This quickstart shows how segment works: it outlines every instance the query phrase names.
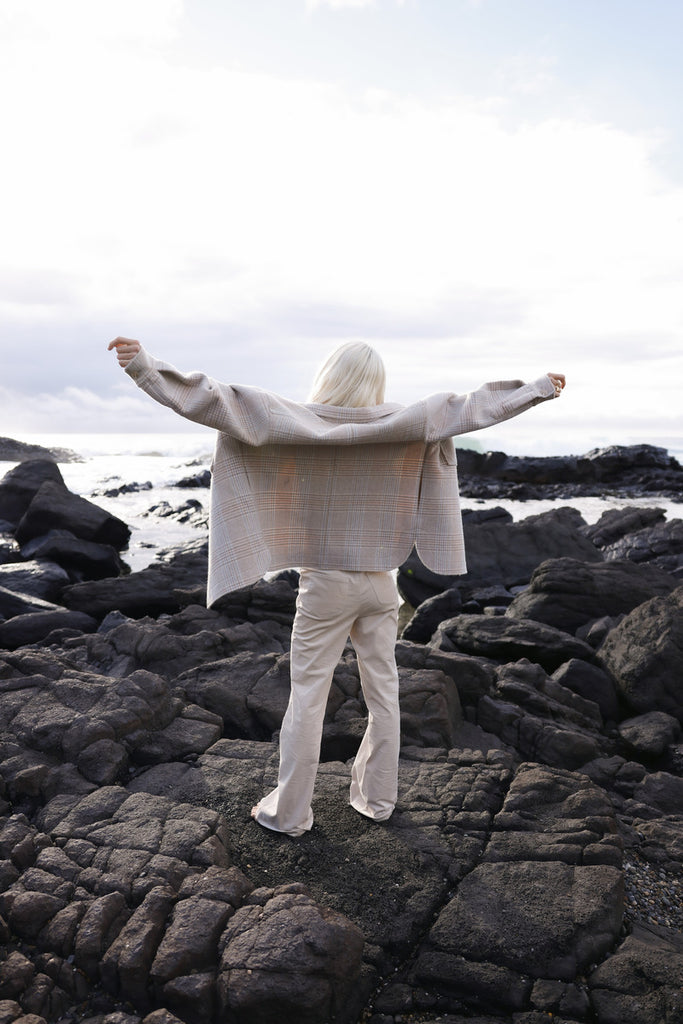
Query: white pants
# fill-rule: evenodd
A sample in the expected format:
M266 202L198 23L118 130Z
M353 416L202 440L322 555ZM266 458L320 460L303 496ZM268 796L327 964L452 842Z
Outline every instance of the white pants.
M311 803L318 764L325 711L333 673L349 636L357 654L362 690L368 710L368 724L352 768L350 802L357 811L378 821L390 817L397 799L397 779L400 738L400 721L395 647L397 632L398 594L392 573L302 569L291 643L291 694L280 732L280 763L277 787L258 803L254 818L266 827L297 837L313 826Z

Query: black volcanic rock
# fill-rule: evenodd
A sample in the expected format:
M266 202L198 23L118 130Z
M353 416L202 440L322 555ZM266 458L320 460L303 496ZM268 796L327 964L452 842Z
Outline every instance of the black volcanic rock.
M115 548L110 545L80 539L69 530L55 529L42 536L36 537L24 544L21 549L22 556L27 559L47 560L55 562L74 575L92 579L97 579L119 576L125 568Z
M42 536L55 529L68 530L81 539L107 545L119 550L127 546L131 531L126 524L100 507L68 490L63 482L48 480L37 490L18 524L15 535L18 542L22 545L31 539Z
M43 484L49 481L58 484L64 484L60 470L53 461L41 459L23 462L5 474L0 481L0 518L16 526L28 508L33 498Z
M600 661L614 679L619 693L633 711L640 713L656 710L666 712L683 722L683 585L667 595L653 598L635 607L607 637L599 651Z
M668 573L651 566L619 561L591 563L563 557L550 560L541 564L532 576L529 587L517 596L507 610L506 615L515 618L530 618L572 633L590 620L630 611L638 605L656 595L667 594L675 588L675 581Z
M207 544L203 543L193 550L181 551L167 562L155 562L141 570L124 576L107 578L73 584L65 589L62 600L66 607L102 618L111 611L116 610L133 617L176 612L190 601L182 596L185 591L205 596L208 561Z
M578 513L564 508L527 523L528 547L500 541L495 554L471 545L480 565L504 567L506 579L461 581L416 611L421 642L397 642L402 726L397 807L388 822L374 823L348 806L351 763L367 721L358 662L349 644L334 673L325 717L311 831L295 840L261 828L250 819L249 809L278 778L278 734L289 696L289 642L298 578L294 571L227 595L212 609L205 608L206 545L162 555L151 571L63 587L64 571L53 563L9 562L0 568L11 589L0 590L0 637L14 635L21 645L0 652L0 1002L6 1020L50 1021L78 1016L90 1024L215 1024L219 1020L320 1024L444 1019L457 1024L540 1024L541 1020L679 1024L683 950L683 747L680 730L682 590L669 573L635 561L601 561L610 546L626 541L634 555L643 549L638 535L665 524L656 509L606 519L591 540ZM530 554L541 556L543 530L577 544L577 557L540 562L530 588L510 603L513 611L529 593L543 615L526 622L510 614L462 615L459 609L506 604ZM19 592L27 578L44 587L57 572L55 597L83 610L65 610ZM486 530L512 525L501 510L476 510L465 528ZM555 615L563 630L544 624Z
M531 619L462 614L442 622L430 642L430 646L443 650L477 655L503 662L511 662L525 657L552 672L570 659L577 658L592 661L595 653L588 645L559 629Z
M21 463L30 460L38 459L64 463L78 462L83 461L81 457L73 451L57 447L46 447L35 444L23 442L7 437L0 437L0 461Z
M514 522L508 514L491 516L463 514L463 525L468 572L460 576L439 575L426 568L414 551L399 569L398 578L399 589L407 601L416 609L425 600L455 586L467 601L474 589L486 585L516 586L527 582L536 568L550 557L570 557L586 562L601 561L603 556L590 539L584 536L585 522L576 510L569 508L558 508Z
M47 638L55 630L72 630L76 633L93 632L97 627L97 621L85 613L60 609L47 611L38 611L17 615L0 625L0 649L12 650L22 646L39 643Z

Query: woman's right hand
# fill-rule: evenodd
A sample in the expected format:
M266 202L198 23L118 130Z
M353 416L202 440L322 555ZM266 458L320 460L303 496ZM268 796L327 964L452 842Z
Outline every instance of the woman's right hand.
M136 340L122 337L118 337L110 342L108 348L108 352L115 348L118 361L121 367L125 368L133 359L141 349L140 342Z

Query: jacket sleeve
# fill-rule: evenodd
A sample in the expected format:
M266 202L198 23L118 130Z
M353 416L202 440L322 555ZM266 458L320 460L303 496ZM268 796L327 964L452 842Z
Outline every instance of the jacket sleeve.
M476 390L465 394L444 394L432 397L439 400L430 417L432 427L429 440L434 441L484 428L513 417L543 401L554 398L554 387L549 377L545 374L529 384L521 381L498 381L486 383Z
M267 438L269 419L269 407L266 393L256 389L224 384L199 372L182 373L171 365L155 358L142 348L125 369L136 385L158 402L190 420L225 433L251 445L261 444Z

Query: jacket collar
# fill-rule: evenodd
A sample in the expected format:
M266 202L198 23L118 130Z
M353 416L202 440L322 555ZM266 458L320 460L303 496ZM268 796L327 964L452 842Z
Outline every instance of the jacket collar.
M375 406L354 408L334 406L326 404L312 403L307 403L305 407L322 419L345 423L366 423L378 421L386 417L402 411L405 407L396 403L385 403Z

